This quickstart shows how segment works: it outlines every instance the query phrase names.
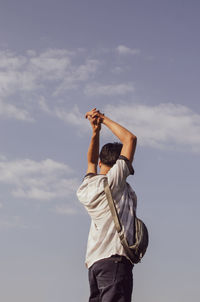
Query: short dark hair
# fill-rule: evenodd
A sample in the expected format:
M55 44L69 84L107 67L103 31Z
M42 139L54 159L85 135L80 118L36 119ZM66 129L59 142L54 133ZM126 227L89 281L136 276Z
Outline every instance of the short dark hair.
M120 155L121 151L123 145L121 143L115 142L113 143L108 143L103 146L100 153L100 159L102 163L110 167L112 167L116 162Z

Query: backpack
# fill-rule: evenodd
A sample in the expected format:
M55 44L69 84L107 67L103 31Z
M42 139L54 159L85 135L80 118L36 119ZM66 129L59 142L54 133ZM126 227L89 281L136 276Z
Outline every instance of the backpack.
M110 187L109 188L107 177L104 180L104 189L108 202L115 226L119 236L122 246L123 246L127 256L133 265L134 264L139 263L146 252L148 245L149 241L149 237L147 228L143 221L137 217L135 211L133 216L134 222L134 229L133 236L134 236L133 240L134 244L133 245L129 245L125 235L124 228L121 224L116 207L111 194Z

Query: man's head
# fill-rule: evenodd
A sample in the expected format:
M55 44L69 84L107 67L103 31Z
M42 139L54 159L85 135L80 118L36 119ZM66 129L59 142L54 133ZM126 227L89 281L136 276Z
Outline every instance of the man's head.
M116 143L116 142L114 143L109 143L104 145L101 150L100 155L100 159L101 163L109 167L112 167L116 162L120 155L122 147L122 144L120 143Z

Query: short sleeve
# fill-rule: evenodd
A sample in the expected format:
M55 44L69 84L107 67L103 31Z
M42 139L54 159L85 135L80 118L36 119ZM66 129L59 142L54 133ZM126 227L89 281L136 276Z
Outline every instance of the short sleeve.
M131 175L134 175L134 171L133 167L131 163L125 156L121 155L120 154L119 159L120 159L124 160L126 163L129 169Z
M123 190L123 188L126 182L126 178L131 174L134 174L134 171L132 166L130 162L126 157L122 156L121 155L117 161L116 161L115 165L111 168L107 174L108 182L114 197L115 194L118 194L118 192Z
M77 196L80 202L85 203L86 200L88 200L88 190L90 178L94 176L92 173L87 173L89 174L86 174L82 182L77 191Z
M77 196L80 202L84 204L85 206L89 206L92 202L94 204L95 201L102 192L104 189L103 185L103 181L102 181L104 177L103 175L99 175L91 173L89 173L84 177L83 181L77 191Z

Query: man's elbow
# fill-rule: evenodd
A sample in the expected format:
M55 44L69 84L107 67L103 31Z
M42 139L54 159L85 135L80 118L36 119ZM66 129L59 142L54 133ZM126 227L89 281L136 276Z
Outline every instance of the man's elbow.
M137 142L137 137L133 134L131 132L127 138L128 141L136 144Z
M137 137L133 134L132 135L132 139L136 141L137 141Z
M124 139L122 143L124 144L122 145L127 145L136 146L137 142L137 138L134 134L130 133L128 134L124 137Z

